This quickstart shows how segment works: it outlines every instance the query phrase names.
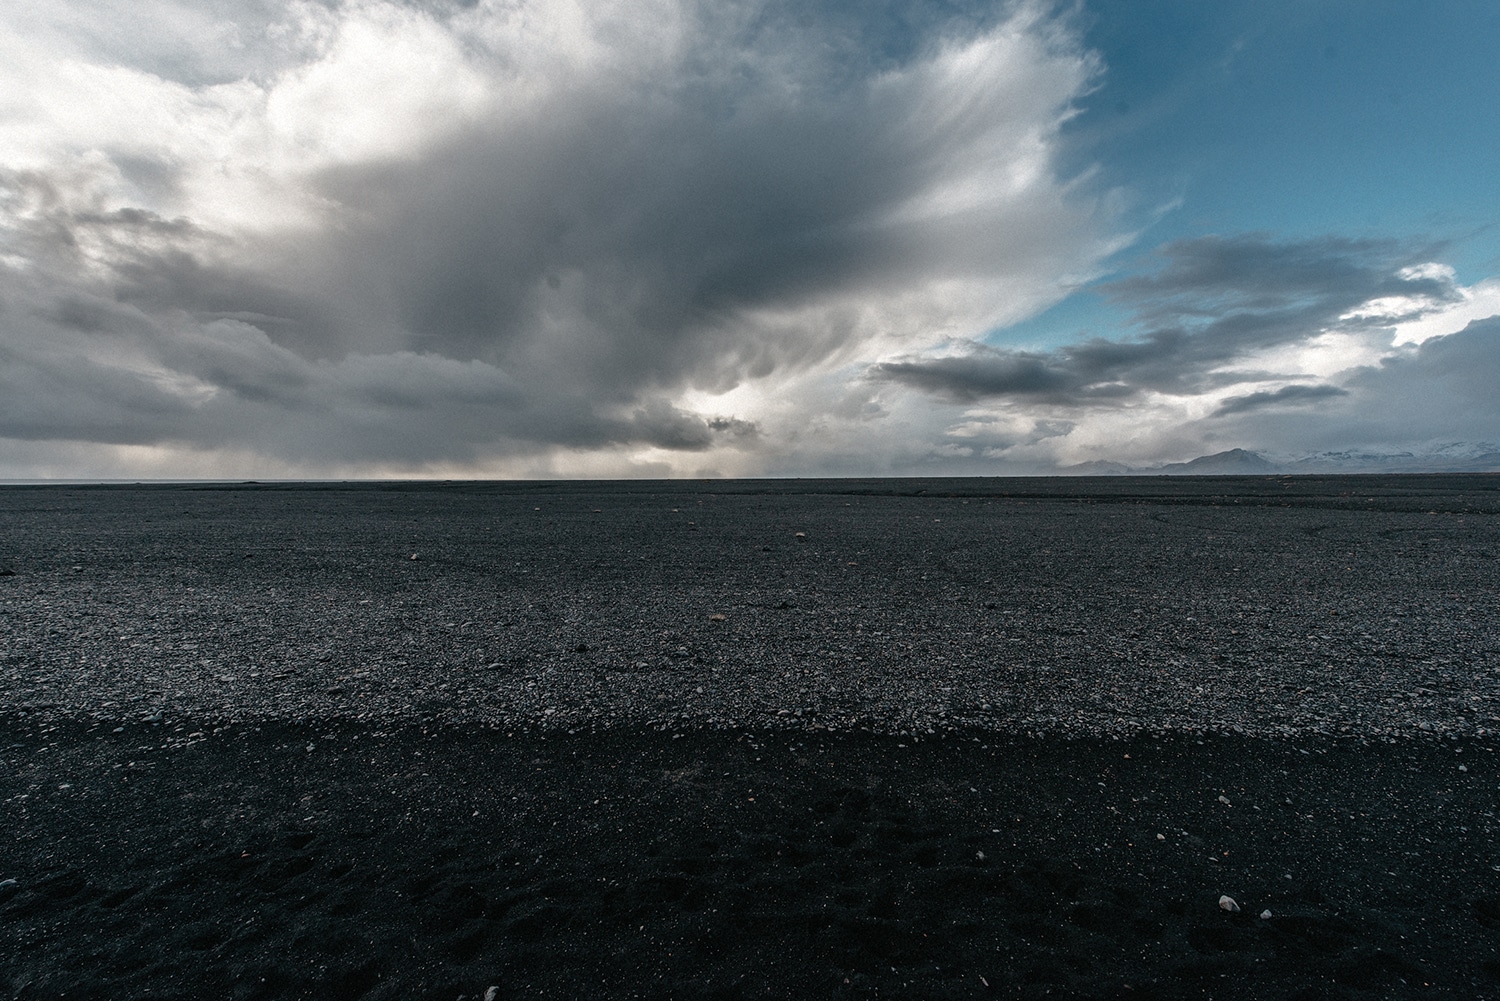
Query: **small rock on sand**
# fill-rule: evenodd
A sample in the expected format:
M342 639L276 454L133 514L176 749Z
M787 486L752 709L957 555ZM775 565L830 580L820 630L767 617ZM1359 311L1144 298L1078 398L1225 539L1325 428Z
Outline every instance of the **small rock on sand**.
M1239 913L1241 909L1237 902L1231 897L1227 895L1221 895L1218 902L1218 907L1228 913Z

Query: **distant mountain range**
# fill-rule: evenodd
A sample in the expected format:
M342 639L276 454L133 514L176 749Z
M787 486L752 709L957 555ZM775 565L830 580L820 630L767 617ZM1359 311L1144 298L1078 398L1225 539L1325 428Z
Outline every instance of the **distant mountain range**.
M1294 457L1269 457L1258 452L1237 448L1181 462L1152 466L1132 466L1116 462L1094 461L1064 467L1059 471L1067 475L1261 475L1309 473L1474 472L1500 472L1500 446L1485 442L1450 442L1422 451L1330 451Z

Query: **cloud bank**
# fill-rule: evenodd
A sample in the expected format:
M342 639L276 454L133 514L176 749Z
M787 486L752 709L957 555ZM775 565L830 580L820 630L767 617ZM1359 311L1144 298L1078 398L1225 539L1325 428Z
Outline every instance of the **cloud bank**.
M1043 472L1090 459L1163 462L1235 446L1292 452L1500 435L1500 412L1474 372L1495 372L1497 285L1460 286L1436 246L1234 233L1176 242L1134 274L1106 277L1112 255L1131 243L1116 208L1126 196L1059 170L1067 125L1107 69L1081 42L1073 12L1043 3L482 0L478 2L85 0L29 4L0 16L0 476L491 476ZM1006 330L1090 283L1130 319L1128 328L1021 347Z
M20 16L4 44L0 125L0 438L231 455L233 463L333 472L691 470L711 451L733 470L754 468L780 420L806 426L784 403L880 357L1003 325L1051 304L1116 245L1105 210L1054 169L1059 130L1100 69L1066 24L1037 4L959 15L949 5L870 7L652 0L624 3L144 5L54 5Z

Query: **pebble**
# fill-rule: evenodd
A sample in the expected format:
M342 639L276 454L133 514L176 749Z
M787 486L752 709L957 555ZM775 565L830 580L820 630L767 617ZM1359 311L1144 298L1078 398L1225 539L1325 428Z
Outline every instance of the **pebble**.
M1263 920L1268 920L1272 917L1272 913L1270 909L1266 909L1259 913L1259 917Z
M1218 902L1219 908L1228 913L1239 913L1241 910L1240 905L1231 897L1227 895L1221 895Z
M1217 801L1226 806L1232 806L1231 802L1225 795L1219 795Z

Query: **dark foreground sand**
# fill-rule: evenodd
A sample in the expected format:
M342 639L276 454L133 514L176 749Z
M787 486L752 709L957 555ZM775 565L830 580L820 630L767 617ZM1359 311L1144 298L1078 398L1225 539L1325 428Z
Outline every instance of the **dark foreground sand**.
M86 997L552 997L1500 997L1500 849L1495 848L1500 718L1500 481L1489 476L1339 479L982 481L309 488L0 489L0 991L19 998Z

